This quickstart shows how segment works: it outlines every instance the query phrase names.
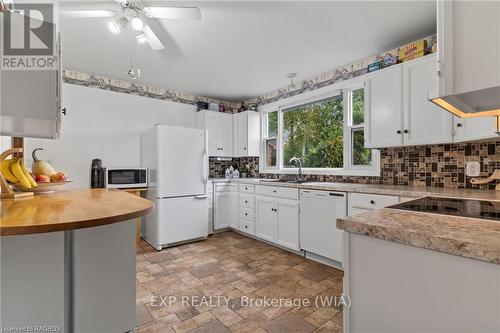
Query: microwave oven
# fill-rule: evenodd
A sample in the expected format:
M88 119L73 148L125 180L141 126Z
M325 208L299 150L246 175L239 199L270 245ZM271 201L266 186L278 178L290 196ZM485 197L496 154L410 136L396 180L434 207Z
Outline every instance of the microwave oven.
M148 186L147 181L147 168L109 168L106 172L106 188L144 188Z

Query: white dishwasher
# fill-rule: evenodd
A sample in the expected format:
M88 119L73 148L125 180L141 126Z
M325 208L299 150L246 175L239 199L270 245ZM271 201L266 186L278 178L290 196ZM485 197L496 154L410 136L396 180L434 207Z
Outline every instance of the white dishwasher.
M343 258L343 231L336 228L336 218L347 216L347 198L346 193L338 192L315 190L300 190L300 243L303 250L334 260L342 264Z

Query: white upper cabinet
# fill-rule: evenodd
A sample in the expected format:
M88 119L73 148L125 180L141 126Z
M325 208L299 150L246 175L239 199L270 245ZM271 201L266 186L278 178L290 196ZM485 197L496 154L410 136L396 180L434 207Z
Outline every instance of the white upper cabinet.
M435 144L452 142L452 115L448 112L428 100L428 92L437 88L438 78L436 68L437 60L435 54L428 56L411 61L403 63L403 84L404 90L403 94L404 108L403 106L404 113L403 117L404 121L403 132L405 145Z
M403 145L402 125L402 70L401 66L396 65L367 75L365 86L365 148L375 148L399 146Z
M459 118L453 116L453 124L454 128L453 131L454 135L453 140L455 142L461 142L494 138L498 138L498 136L495 132L494 119L493 117L465 118Z
M208 150L209 156L232 157L240 157L259 156L260 152L260 113L253 111L247 111L235 114L230 114L207 110L203 110L197 113L197 127L208 130Z
M433 54L366 75L365 92L366 99L365 106L365 148L383 148L388 147L461 142L485 139L496 138L493 117L459 119L455 117L450 113L429 101L429 97L439 84L439 76L437 72L437 56Z
M260 150L260 116L258 112L252 111L246 111L234 115L234 139L235 137L234 146L234 156L238 157L259 156Z
M60 136L62 114L61 103L61 94L62 74L60 56L60 42L54 33L54 53L57 57L54 68L45 68L38 70L31 69L21 70L0 70L0 77L1 95L0 102L0 135L37 138L56 139ZM13 24L22 26L26 16L11 12L10 16ZM34 26L40 26L40 20L35 22L29 22ZM0 26L3 26L3 15L0 15ZM44 22L48 25L52 25L54 30L58 29L52 23ZM0 36L0 43L3 44L3 32ZM27 19L34 21L31 17Z
M233 115L214 111L204 110L197 113L196 118L198 128L205 129L208 131L208 152L209 156L214 156L229 157L233 156Z
M438 44L438 58L441 72L440 79L439 95L444 96L463 93L486 88L500 86L500 1L448 1L438 0L437 15L438 26L437 30Z

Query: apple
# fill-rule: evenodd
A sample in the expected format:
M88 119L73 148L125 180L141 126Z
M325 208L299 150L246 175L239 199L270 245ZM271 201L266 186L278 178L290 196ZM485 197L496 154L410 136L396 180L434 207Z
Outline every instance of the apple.
M61 182L66 181L68 177L67 176L64 172L57 172L57 173L51 176L50 179L51 181L56 182Z
M35 181L38 183L43 183L50 182L51 180L49 176L45 175L38 175L37 177L36 175Z

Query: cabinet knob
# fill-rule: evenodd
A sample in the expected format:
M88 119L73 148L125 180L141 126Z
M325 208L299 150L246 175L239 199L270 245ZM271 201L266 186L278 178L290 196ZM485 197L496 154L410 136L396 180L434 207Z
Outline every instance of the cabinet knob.
M409 131L405 129L405 130L402 132L406 134L410 132Z
M275 190L273 190L273 193L277 193L277 191Z
M247 228L249 227L245 225L245 228Z
M243 150L246 150L248 148L244 147Z
M401 130L397 130L396 132L397 134L401 134L402 133Z
M245 213L245 216L248 216L248 213Z
M461 127L464 125L461 123L457 123L457 125L456 126L460 128Z
M245 199L245 203L248 203L247 199L246 201Z
M62 113L63 115L67 115L67 111L66 107L63 107L62 109Z
M371 205L375 204L375 201L374 200L370 200L370 204L373 204Z

